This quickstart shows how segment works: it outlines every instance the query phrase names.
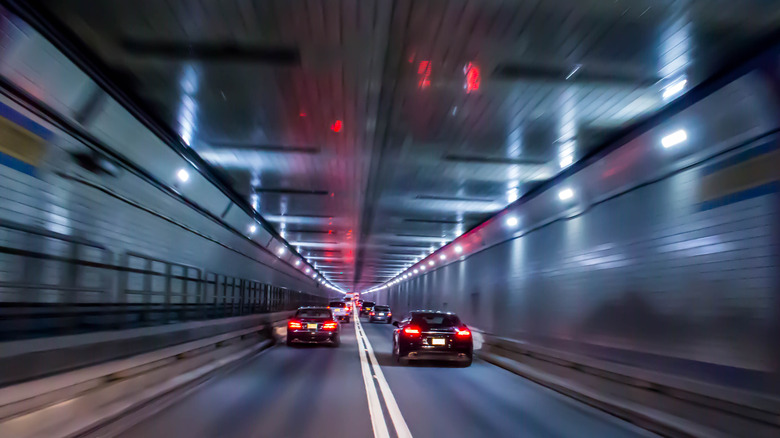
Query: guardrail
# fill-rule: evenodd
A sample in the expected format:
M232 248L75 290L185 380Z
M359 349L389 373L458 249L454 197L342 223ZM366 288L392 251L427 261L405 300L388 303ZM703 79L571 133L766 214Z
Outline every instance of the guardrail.
M163 407L168 396L175 398L176 394L199 384L230 364L235 364L274 344L273 328L284 324L289 316L289 311L265 316L267 320L262 324L149 351L141 354L100 363L0 388L0 436L29 437L55 437L78 436L108 426L112 428L106 435L118 435L117 420L131 412L135 417L147 406L151 413Z
M137 327L193 320L217 318L291 310L303 305L324 304L326 298L267 284L260 281L215 273L202 268L131 251L115 254L104 245L78 237L0 219L0 340L20 339L58 334Z
M512 339L486 335L479 355L484 359L550 388L640 425L664 436L689 437L729 435L722 427L736 428L741 436L777 436L780 431L780 399L769 395L731 388L640 369L603 360L537 346Z

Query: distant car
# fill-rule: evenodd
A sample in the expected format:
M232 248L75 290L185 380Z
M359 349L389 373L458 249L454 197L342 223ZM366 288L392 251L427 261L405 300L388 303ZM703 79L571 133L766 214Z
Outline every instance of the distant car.
M288 322L286 343L289 347L299 343L304 343L311 344L322 343L337 347L340 345L340 327L331 310L325 307L301 307L297 311L294 317Z
M381 305L376 305L373 310L369 314L369 322L383 322L389 324L392 320L392 314L389 306Z
M460 362L464 366L470 366L473 358L473 343L471 331L454 313L433 311L413 311L402 320L392 323L397 327L394 331L393 338L393 358L398 362L417 359L440 360L451 360Z
M360 312L360 316L368 316L375 305L375 303L370 301L364 301L362 304Z
M328 308L332 311L335 318L340 321L342 320L348 323L350 322L351 312L351 307L349 304L342 301L333 301L329 303Z

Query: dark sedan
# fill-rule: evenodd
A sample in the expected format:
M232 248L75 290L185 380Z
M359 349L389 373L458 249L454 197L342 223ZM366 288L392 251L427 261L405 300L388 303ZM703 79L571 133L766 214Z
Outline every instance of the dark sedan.
M457 361L464 366L471 366L473 354L473 344L471 331L454 313L433 311L413 311L402 320L393 322L396 327L393 337L393 357L398 362L410 360L440 360Z
M360 312L360 316L369 316L370 313L375 305L375 303L370 301L364 301L361 306Z
M369 312L369 322L383 322L389 324L392 320L392 314L389 306L380 305L376 305L373 310Z
M331 310L325 307L301 307L297 311L294 317L288 322L287 329L287 337L286 341L288 346L304 343L309 344L323 343L336 347L340 346L340 329L338 321L336 321Z

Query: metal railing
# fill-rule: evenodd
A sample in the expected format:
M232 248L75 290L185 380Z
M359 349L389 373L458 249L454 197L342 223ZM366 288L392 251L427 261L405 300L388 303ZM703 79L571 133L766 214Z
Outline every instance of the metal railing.
M0 340L4 340L99 330L125 328L194 320L291 310L303 305L324 304L328 299L252 280L211 272L198 267L166 260L130 251L115 254L104 246L80 237L67 235L0 219Z

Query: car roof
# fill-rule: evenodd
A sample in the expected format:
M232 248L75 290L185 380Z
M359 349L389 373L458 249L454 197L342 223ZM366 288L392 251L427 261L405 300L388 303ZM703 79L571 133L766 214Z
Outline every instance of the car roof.
M409 313L416 314L420 314L424 313L431 314L454 315L457 315L453 312L434 310L414 310Z
M330 310L325 306L302 306L298 308L298 310L307 309L315 309L326 310Z

